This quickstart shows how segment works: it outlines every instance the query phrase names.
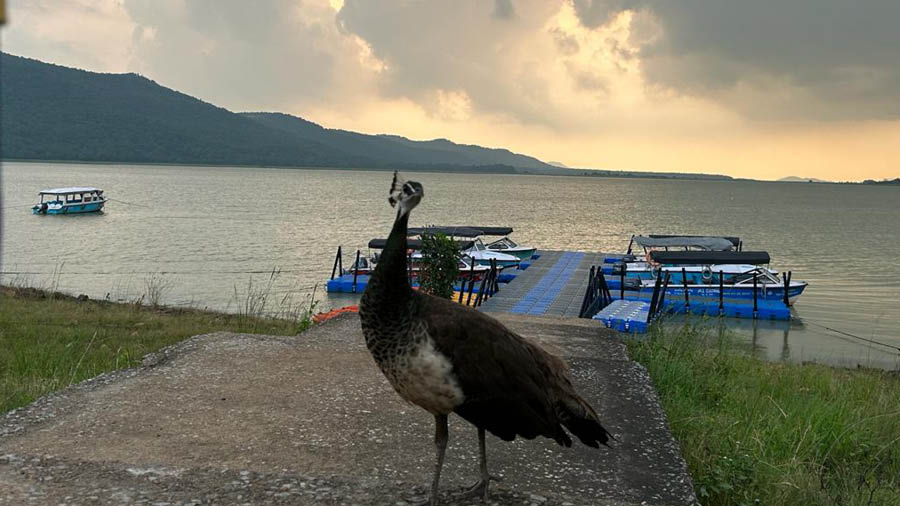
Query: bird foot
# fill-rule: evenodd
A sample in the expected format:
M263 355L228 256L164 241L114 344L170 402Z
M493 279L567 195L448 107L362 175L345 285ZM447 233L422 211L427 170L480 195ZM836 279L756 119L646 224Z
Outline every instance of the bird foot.
M482 502L487 502L489 498L489 481L495 481L499 482L503 480L494 476L488 476L488 480L482 479L478 481L464 492L453 495L454 499L463 499L480 498Z
M424 496L419 495L415 497L409 498L406 502L411 506L437 506L437 498L430 496L432 495Z

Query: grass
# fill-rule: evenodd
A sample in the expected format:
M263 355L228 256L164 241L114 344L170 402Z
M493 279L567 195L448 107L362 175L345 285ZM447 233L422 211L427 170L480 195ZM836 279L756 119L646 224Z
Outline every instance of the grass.
M158 296L149 297L151 305L141 304L145 296L132 303L115 303L80 299L66 295L32 288L1 286L0 291L0 375L0 414L30 403L39 397L104 372L137 366L144 355L194 335L218 331L247 332L280 335L295 335L309 327L315 303L296 305L287 318L263 317L264 304L255 306L256 313L245 311L235 315L192 309L174 309L158 305ZM147 282L159 286L160 281L155 279Z
M705 505L900 505L900 376L894 371L836 369L824 365L771 363L753 357L733 339L690 324L679 330L654 328L647 340L629 340L630 356L648 368L676 439L680 442L700 501Z

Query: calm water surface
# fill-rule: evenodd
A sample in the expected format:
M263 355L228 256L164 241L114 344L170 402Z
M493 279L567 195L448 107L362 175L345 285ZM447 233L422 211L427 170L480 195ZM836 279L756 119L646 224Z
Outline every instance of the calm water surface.
M239 311L251 282L254 290L265 285L273 269L277 269L269 309L301 303L318 282L319 308L348 304L347 296L327 296L321 286L329 274L338 244L348 253L389 231L394 215L386 200L389 172L23 163L2 164L2 278L5 283L23 282L103 299L132 300L147 292L148 279L164 280L163 303ZM900 363L897 351L865 343L824 327L900 346L900 196L897 188L866 186L450 174L413 174L426 188L426 198L414 213L411 225L440 224L508 225L515 228L514 238L539 248L622 252L632 233L723 234L741 236L748 250L769 250L775 269L788 271L811 284L795 306L799 320L792 323L733 321L730 325L756 344L760 354L774 360L813 360L848 365L858 364L894 368ZM33 216L28 206L41 188L78 185L101 186L113 200L102 214L74 216Z

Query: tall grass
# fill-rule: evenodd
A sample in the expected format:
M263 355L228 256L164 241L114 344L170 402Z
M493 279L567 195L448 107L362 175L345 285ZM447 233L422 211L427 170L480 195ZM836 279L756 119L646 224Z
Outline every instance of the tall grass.
M674 435L681 444L700 500L704 505L900 505L900 377L896 372L840 369L811 364L768 363L752 356L730 336L699 326L686 325L678 331L656 326L647 339L628 341L631 358L647 366L669 420Z
M70 296L26 287L0 287L0 407L0 413L29 403L42 395L107 371L136 366L144 355L194 335L218 331L248 332L281 335L295 335L310 325L314 301L308 304L305 311L294 311L292 319L276 318L260 315L235 315L191 309L178 309L141 304L144 298L123 304L100 301L83 301Z

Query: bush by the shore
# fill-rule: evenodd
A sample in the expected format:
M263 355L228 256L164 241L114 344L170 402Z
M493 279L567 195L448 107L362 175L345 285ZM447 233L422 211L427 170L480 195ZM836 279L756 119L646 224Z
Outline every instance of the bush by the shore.
M758 505L900 505L900 376L894 371L840 369L816 364L769 363L752 356L734 340L701 327L686 326L680 330L656 328L648 339L629 341L630 357L647 367L660 396L673 433L682 446L700 502L707 506Z

